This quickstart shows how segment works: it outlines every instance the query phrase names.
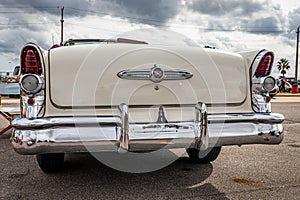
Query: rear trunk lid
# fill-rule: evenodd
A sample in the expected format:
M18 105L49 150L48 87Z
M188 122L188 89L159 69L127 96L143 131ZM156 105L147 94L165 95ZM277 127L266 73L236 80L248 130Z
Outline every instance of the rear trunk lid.
M102 44L100 45L83 45L57 48L49 51L49 80L50 98L52 103L55 107L63 109L67 108L76 107L84 109L91 107L108 107L115 106L125 103L131 106L174 105L194 105L198 102L204 102L208 104L242 104L246 100L247 88L246 77L247 73L242 56L238 54L230 54L215 50L207 50L199 48L185 47L166 47L145 45L121 44ZM118 74L125 70L150 70L157 66L164 71L184 71L192 74L191 78L179 80L162 80L159 82L154 82L145 78L134 80L120 78Z

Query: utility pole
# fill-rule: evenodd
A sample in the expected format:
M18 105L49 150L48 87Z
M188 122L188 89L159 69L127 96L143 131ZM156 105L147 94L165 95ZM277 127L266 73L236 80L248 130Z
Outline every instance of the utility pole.
M64 21L64 7L62 7L61 10L61 21L60 19L61 25L61 44L60 42L61 46L63 43L63 39L64 41L63 37L64 33L63 27L64 29L63 25Z
M299 54L298 56L299 52L299 40L300 26L297 28L296 34L297 32L297 37L296 52L296 58L295 73L295 82L298 83L298 62Z

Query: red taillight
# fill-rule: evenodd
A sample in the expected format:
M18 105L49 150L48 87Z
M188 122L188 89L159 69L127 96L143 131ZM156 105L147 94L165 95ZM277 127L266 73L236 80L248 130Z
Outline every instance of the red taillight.
M28 102L29 105L34 105L35 101L33 98L29 98L27 102Z
M266 96L265 99L266 103L269 103L271 101L271 97L270 96Z
M22 73L31 73L40 74L42 73L42 69L41 60L40 56L37 50L33 47L27 47L23 49L21 57L21 61Z
M269 75L270 74L274 59L274 55L271 53L266 53L268 54L264 55L259 64L255 74L257 76L255 77L260 77Z

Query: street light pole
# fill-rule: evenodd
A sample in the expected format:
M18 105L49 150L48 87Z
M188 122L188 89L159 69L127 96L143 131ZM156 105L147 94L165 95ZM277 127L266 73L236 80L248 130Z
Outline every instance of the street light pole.
M298 83L298 62L299 54L298 56L299 52L299 40L300 26L297 28L296 34L297 32L297 37L296 52L296 58L295 73L295 82Z
M63 38L64 32L63 27L64 29L63 25L64 21L64 7L62 7L61 10L61 21L60 19L61 25L61 43L60 43L62 46L63 42Z

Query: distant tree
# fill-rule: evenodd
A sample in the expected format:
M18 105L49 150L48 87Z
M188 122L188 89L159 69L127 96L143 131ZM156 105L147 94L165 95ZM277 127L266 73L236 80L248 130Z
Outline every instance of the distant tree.
M285 75L290 68L289 62L286 58L282 58L278 61L277 66L279 71L282 75L283 79L285 76Z

